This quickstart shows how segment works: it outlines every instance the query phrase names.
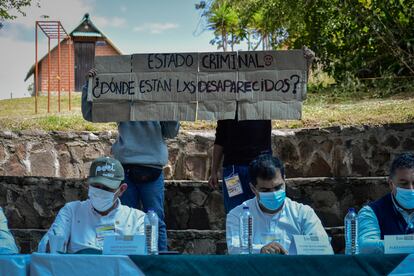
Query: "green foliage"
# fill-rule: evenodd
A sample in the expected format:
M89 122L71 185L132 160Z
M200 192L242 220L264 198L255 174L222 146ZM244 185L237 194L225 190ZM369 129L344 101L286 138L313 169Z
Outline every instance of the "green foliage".
M352 91L353 94L333 91L329 91L329 87L315 92L310 89L303 107L303 118L299 121L273 121L273 128L321 127L343 125L373 125L393 123L405 123L414 121L414 98L406 94L402 94L385 99L364 99L370 96L359 90ZM81 114L81 96L74 93L72 104L72 112L67 112L67 97L63 97L62 108L62 113L56 113L56 97L52 97L51 102L53 104L52 113L48 114L46 110L47 97L43 96L39 97L39 114L34 115L34 101L33 97L8 100L0 100L0 130L18 130L33 129L48 131L102 131L109 130L113 131L117 129L116 123L92 123L84 120ZM217 122L209 121L198 121L196 122L181 122L181 130L214 130Z
M24 16L26 15L24 11L23 12L23 8L30 6L33 1L34 0L0 0L0 21L7 20L12 20L16 18L17 16L10 11L15 11L15 12ZM36 1L36 5L39 6L39 1Z
M350 77L358 77L363 78L390 75L414 75L414 27L414 0L391 1L375 0L320 0L306 2L303 17L303 32L294 43L295 47L305 44L315 50L325 71L339 80L344 80Z
M231 40L234 41L234 37L237 36L238 24L239 24L238 15L235 9L234 9L226 2L219 2L214 5L214 9L211 10L206 13L208 25L207 25L209 30L213 30L216 37L221 37L218 43L221 48L225 51L227 51L227 44L229 37L229 33L231 36ZM231 43L233 48L234 42Z
M202 17L206 22L227 22L223 25L211 24L207 28L216 32L215 43L219 42L222 46L228 43L232 45L248 40L249 49L254 50L262 44L262 49L297 48L306 45L316 52L317 60L323 70L340 82L357 82L356 78L407 76L414 76L414 0L294 0L213 0L201 2L196 8L203 10ZM236 34L238 40L228 40L228 34Z

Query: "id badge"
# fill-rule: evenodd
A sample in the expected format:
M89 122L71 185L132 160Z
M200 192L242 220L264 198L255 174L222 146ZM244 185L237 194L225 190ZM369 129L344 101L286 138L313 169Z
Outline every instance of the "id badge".
M224 179L228 193L229 197L233 197L242 194L243 192L239 176L238 174L234 174Z
M113 224L107 224L105 225L100 225L97 227L96 228L96 245L101 248L103 247L103 241L105 236L114 235L115 235L115 225Z

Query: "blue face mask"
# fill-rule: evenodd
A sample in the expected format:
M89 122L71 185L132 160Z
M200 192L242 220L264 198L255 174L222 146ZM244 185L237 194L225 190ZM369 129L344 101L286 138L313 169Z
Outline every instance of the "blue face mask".
M398 202L403 208L408 209L414 209L414 190L410 189L405 189L397 187L396 195L395 197Z
M283 204L286 197L286 193L284 189L280 189L280 190L272 192L259 192L259 203L263 205L266 208L273 211L278 209Z

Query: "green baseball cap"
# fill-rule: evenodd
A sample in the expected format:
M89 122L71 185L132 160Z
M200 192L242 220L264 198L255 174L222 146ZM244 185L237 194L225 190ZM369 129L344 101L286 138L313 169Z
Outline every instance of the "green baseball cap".
M101 157L94 160L91 165L87 182L89 184L101 184L106 186L112 189L117 189L120 185L124 178L124 170L121 164L118 160L108 157Z

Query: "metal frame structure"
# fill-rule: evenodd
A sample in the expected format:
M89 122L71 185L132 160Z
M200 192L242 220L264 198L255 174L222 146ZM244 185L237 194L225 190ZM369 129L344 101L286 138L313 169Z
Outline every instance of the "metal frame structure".
M38 99L39 81L38 58L38 27L45 34L48 39L48 70L47 68L48 75L47 79L48 83L48 102L47 109L50 114L50 78L51 68L50 64L51 60L50 53L50 43L52 39L57 39L58 43L57 45L58 49L58 70L57 74L58 88L58 113L61 109L61 102L60 98L61 92L61 40L68 39L68 69L69 79L68 83L69 101L69 110L71 110L71 49L72 41L70 36L63 27L60 21L36 21L35 26L35 113L38 114Z

